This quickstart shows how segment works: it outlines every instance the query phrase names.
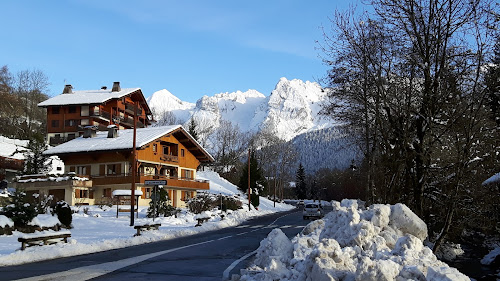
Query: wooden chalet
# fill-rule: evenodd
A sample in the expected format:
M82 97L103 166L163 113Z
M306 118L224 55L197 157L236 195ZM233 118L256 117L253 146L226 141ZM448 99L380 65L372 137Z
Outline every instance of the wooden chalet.
M147 104L140 88L127 88L122 89L119 82L114 82L112 89L110 90L106 87L97 90L73 91L72 86L66 85L62 94L49 99L38 104L38 106L47 109L47 142L51 145L57 145L83 135L85 126L94 126L101 131L105 131L108 125L117 125L119 129L128 129L133 128L133 120L135 113L135 103L137 103L137 115L138 119L137 124L137 128L147 127L153 121L152 112Z
M25 188L29 192L37 191L46 194L51 194L66 201L72 205L101 204L112 202L112 191L117 190L130 190L132 185L133 137L133 130L120 130L115 126L109 126L106 132L100 132L91 127L86 128L83 136L61 144L44 152L47 155L56 155L65 162L65 171L73 173L77 176L68 181L53 182L49 184L37 183L17 183L17 187ZM166 180L167 184L163 188L167 190L171 202L174 207L183 207L186 200L195 196L198 190L209 190L209 181L196 180L196 172L199 165L204 162L214 162L212 156L200 146L181 125L173 126L138 128L136 138L137 171L136 178L136 190L143 191L138 206L147 206L150 201L153 187L144 185L144 180Z

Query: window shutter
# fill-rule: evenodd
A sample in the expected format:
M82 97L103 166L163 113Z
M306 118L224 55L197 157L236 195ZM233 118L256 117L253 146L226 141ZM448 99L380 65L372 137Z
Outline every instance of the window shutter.
M80 189L75 189L75 198L80 198Z
M89 199L94 199L94 190L89 190Z
M116 164L116 168L115 173L118 175L122 174L121 168L121 164Z
M99 175L103 176L104 174L105 176L105 165L103 164L102 163L99 167Z
M146 199L146 188L144 187L141 188L142 192L141 199Z
M70 172L75 172L75 166L70 166Z

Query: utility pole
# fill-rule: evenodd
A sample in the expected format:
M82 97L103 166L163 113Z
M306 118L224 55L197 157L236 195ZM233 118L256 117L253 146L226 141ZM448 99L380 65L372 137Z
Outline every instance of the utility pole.
M251 196L250 179L250 149L249 147L248 154L248 200L249 212L251 209L251 205L250 207L251 201Z
M134 226L134 212L135 198L136 178L136 172L137 168L136 157L136 137L137 131L136 133L137 121L137 114L138 108L137 101L135 101L134 104L134 116L133 137L132 170L132 174L131 195L131 201L130 226Z

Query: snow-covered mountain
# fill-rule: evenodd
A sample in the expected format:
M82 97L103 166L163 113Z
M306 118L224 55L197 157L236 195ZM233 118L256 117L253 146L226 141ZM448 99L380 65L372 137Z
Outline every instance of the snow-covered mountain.
M264 131L272 133L285 140L291 140L296 136L308 132L334 126L333 122L319 115L320 104L326 97L326 93L319 84L312 82L295 79L291 80L281 78L269 97L255 90L249 90L245 92L220 93L213 96L204 96L194 104L182 101L166 90L157 91L146 100L154 112L156 120L161 120L163 113L169 111L179 120L185 124L193 117L199 127L199 131L210 133L219 127L222 120L230 121L239 126L240 130L253 132Z

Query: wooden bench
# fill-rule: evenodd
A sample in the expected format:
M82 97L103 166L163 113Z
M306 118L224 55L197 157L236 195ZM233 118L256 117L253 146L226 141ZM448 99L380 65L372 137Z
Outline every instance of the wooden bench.
M158 224L154 224L138 225L134 226L134 230L135 228L137 231L137 233L133 236L140 236L142 230L152 230L150 229L158 230L161 225L159 222Z
M203 222L206 222L211 218L207 217L203 217L201 218L197 218L195 219L199 222L194 226L196 227L201 226Z
M21 247L21 251L26 249L26 247L40 245L38 246L45 245L53 244L64 241L62 242L68 243L67 238L71 237L71 233L67 232L64 232L60 233L52 233L36 235L28 235L24 237L19 237L17 241L22 243Z

